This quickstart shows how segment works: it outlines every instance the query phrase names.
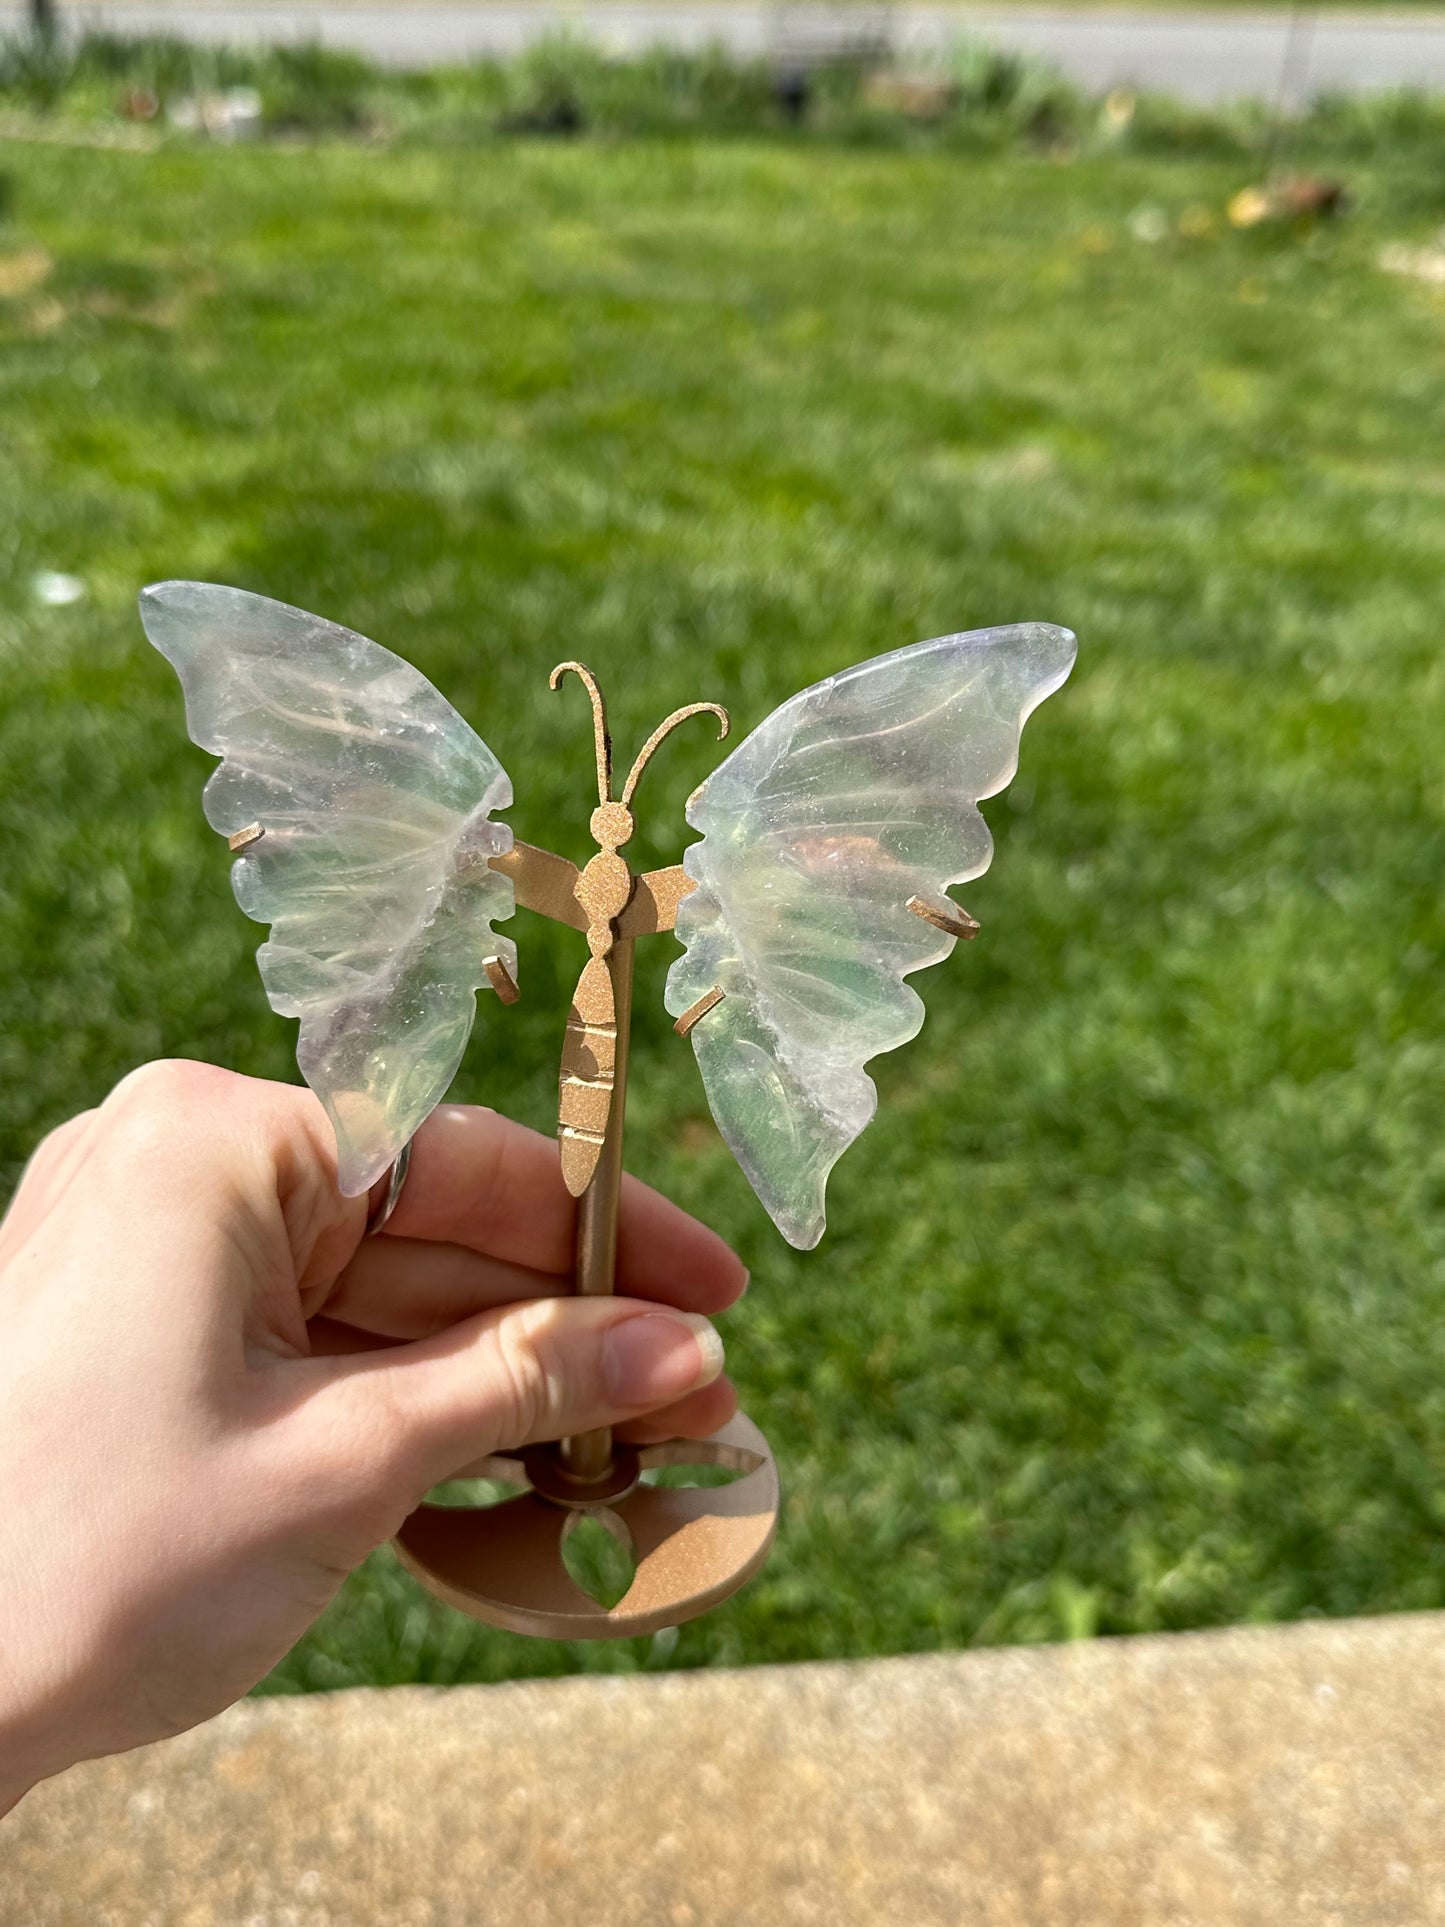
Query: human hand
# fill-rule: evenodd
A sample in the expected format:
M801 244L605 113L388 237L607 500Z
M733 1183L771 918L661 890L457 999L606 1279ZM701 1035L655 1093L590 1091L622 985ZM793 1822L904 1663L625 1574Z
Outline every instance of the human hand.
M310 1092L183 1061L148 1065L39 1146L0 1230L0 1814L37 1781L76 1761L175 1734L218 1711L257 1683L314 1620L352 1568L396 1530L429 1488L491 1453L612 1423L634 1440L707 1435L736 1409L708 1318L741 1295L747 1274L718 1237L643 1185L623 1184L616 1298L551 1296L568 1288L574 1208L561 1179L555 1143L483 1109L442 1106L418 1134L409 1182L383 1236L365 1239L368 1201L339 1196L330 1124Z

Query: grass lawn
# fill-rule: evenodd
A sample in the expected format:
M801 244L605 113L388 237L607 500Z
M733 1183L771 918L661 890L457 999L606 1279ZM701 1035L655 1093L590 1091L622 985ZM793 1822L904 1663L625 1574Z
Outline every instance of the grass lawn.
M1419 155L1357 168L1355 212L1313 235L1238 234L1206 218L1249 176L1234 159L913 155L758 142L499 145L458 152L169 148L153 155L0 143L10 214L0 239L0 1152L10 1179L40 1135L150 1055L191 1053L274 1078L293 1076L294 1026L270 1015L199 794L210 761L186 743L178 687L135 621L136 588L167 574L237 582L343 619L411 657L465 710L515 776L515 832L583 857L591 761L581 702L547 695L550 665L575 654L597 669L628 751L673 704L718 698L745 730L804 683L874 653L950 629L1041 615L1080 631L1076 679L1028 725L1019 781L987 810L999 841L993 871L963 894L985 935L918 984L931 1011L919 1041L877 1065L880 1118L834 1174L829 1236L807 1257L783 1246L712 1131L693 1064L661 1010L669 939L640 949L630 1164L736 1240L755 1282L727 1330L732 1368L783 1464L787 1513L767 1572L726 1609L649 1645L562 1649L486 1631L426 1600L381 1552L272 1682L286 1688L845 1655L1445 1605L1445 1068L1442 579L1445 575L1445 291L1375 267L1384 242L1423 240L1442 215ZM582 941L520 916L524 1001L480 1023L458 1089L549 1128L562 1020ZM677 860L683 800L716 756L698 731L667 746L643 789L639 864ZM86 599L50 608L32 593L41 570L83 577Z

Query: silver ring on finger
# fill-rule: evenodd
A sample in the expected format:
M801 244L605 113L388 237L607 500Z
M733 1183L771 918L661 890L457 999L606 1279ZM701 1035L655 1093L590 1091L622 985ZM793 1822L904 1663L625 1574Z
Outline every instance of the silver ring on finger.
M400 1200L409 1170L413 1140L408 1140L391 1166L385 1192L382 1198L372 1209L368 1217L365 1236L374 1236L382 1232L390 1220Z

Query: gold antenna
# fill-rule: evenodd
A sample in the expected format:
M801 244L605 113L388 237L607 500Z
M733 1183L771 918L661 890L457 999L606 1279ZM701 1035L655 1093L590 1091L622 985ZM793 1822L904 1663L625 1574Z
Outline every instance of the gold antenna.
M599 804L606 806L611 800L612 746L607 724L605 702L597 682L589 669L580 662L568 660L558 665L550 673L549 686L554 691L558 690L565 675L570 671L582 681L589 694L593 712Z
M678 709L665 719L654 731L640 750L625 784L620 801L624 807L629 807L641 776L656 749L673 729L694 715L710 713L717 717L720 724L718 740L725 740L730 730L730 719L727 711L720 705L710 702L698 702Z

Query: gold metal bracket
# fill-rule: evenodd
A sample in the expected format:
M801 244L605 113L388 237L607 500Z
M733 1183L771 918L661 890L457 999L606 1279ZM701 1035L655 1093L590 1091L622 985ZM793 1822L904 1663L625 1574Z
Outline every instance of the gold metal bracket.
M725 993L719 986L713 986L699 998L675 1020L674 1029L678 1037L687 1037L696 1024L724 999Z
M231 834L228 838L228 848L233 853L239 853L245 850L263 838L266 832L260 822L255 822Z
M521 991L501 957L493 956L484 960L484 969L488 980L503 1005L513 1005L519 1001Z
M907 900L906 908L925 921L949 935L969 942L979 934L982 925L948 897L937 898L915 895Z
M616 1086L625 1078L626 1026L618 1008L617 969L632 940L620 927L635 893L635 877L620 852L634 835L633 797L648 762L667 735L691 716L707 713L718 717L722 737L729 729L727 713L714 703L694 703L672 713L653 731L636 757L618 800L612 800L612 744L602 691L586 666L571 660L554 668L549 683L555 691L568 673L575 675L588 691L593 720L598 802L588 825L599 849L576 878L572 894L583 915L590 957L579 978L567 1024L559 1082L559 1140L564 1179L571 1194L579 1198L590 1186L603 1154Z
M512 880L519 906L583 932L589 927L587 914L576 894L581 872L568 859L518 840L509 852L490 858L490 866ZM618 938L631 938L670 931L674 926L678 905L697 885L678 865L633 876L630 899L614 920Z
M586 929L585 915L576 901L577 866L564 857L518 840L507 853L490 857L490 866L513 881L517 906L577 929Z
M632 898L617 920L618 937L628 938L670 931L674 928L678 906L697 885L681 866L677 865L636 876Z
M694 1618L737 1590L762 1564L776 1528L779 1500L776 1469L762 1434L741 1414L712 1438L637 1449L614 1441L608 1427L487 1461L483 1473L523 1488L518 1496L484 1509L423 1506L404 1523L395 1542L402 1561L422 1584L463 1612L514 1631L561 1639L631 1637ZM573 1290L582 1295L608 1295L614 1290L628 1068L634 939L673 929L679 904L696 885L679 865L637 876L619 853L634 833L633 801L642 771L669 732L694 714L712 713L727 732L727 713L714 704L691 704L668 717L643 744L617 801L612 800L612 747L601 690L585 665L565 662L552 672L553 689L571 672L589 692L599 802L590 819L598 851L583 869L554 853L520 842L490 864L513 881L517 905L586 934L589 952L569 1013L560 1077L559 1136L564 1178L578 1202ZM609 1610L591 1599L567 1573L561 1547L580 1516L594 1517L636 1554L635 1578L623 1601ZM681 1463L724 1467L741 1475L729 1486L691 1488L653 1486L642 1477L649 1469ZM722 992L701 1001L711 1009Z

